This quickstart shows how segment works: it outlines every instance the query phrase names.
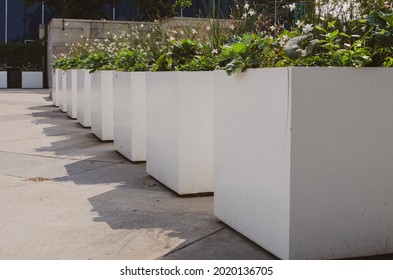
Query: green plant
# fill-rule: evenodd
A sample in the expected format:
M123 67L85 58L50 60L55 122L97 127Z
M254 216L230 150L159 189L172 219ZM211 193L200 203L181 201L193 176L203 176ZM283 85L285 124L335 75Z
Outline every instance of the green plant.
M200 42L189 39L182 39L178 41L173 41L168 52L162 54L157 61L155 66L153 70L156 71L172 71L177 70L182 67L182 66L200 58L202 54L202 46Z
M226 70L228 74L232 74L239 70L242 72L249 68L269 67L274 65L276 56L270 47L271 43L271 38L267 36L263 37L253 34L246 34L241 37L236 38L235 41L224 46L221 52L217 57L218 61L225 65L221 68Z
M149 71L149 63L147 59L147 54L143 52L133 50L125 49L126 50L121 50L115 55L114 62L114 68L118 71Z

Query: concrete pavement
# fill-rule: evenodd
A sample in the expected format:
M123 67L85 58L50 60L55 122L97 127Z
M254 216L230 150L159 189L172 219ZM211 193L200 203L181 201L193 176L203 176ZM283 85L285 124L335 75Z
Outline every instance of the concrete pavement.
M132 164L114 150L112 143L102 143L86 129L51 105L47 90L0 90L0 199L0 259L222 259L275 259L275 257L226 226L213 216L213 197L180 198L145 172L145 164Z

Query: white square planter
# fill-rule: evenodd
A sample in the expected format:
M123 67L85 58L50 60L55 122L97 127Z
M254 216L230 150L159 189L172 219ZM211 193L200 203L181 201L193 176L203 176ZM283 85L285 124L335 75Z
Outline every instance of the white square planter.
M214 120L215 134L214 159L215 213L217 217L235 229L282 259L319 259L356 257L389 253L393 253L393 150L391 146L393 141L393 93L393 69L371 68L280 68L249 70L245 73L228 76L220 70L215 73L214 85L215 97Z
M89 74L89 70L77 70L77 117L78 121L82 126L87 127L91 127L91 74Z
M53 84L54 89L55 87L54 101L54 105L60 108L62 107L63 93L63 88L62 84L63 78L62 80L63 71L60 69L55 69L55 78Z
M147 172L155 178L180 195L189 194L213 192L213 109L212 72L163 72L159 73L146 73L146 82L147 140Z
M115 72L113 85L114 87L114 145L115 149L130 160L135 162L140 161L146 161L146 107L145 72Z
M113 140L113 99L113 79L114 71L98 71L92 74L92 88L91 97L92 101L91 114L92 112L91 121L91 127L92 131L97 137L103 141L109 141Z
M67 76L69 76L70 71L68 70L66 71L62 71L62 75L61 80L62 78L61 84L62 88L61 93L61 102L60 107L59 105L61 111L66 113L67 112L67 108L68 100L67 102L68 96L68 90L70 90L68 86L67 85Z
M43 72L39 71L31 72L27 72L23 71L22 74L22 88L30 89L39 88L43 88Z
M66 78L67 84L67 114L70 118L75 119L77 118L77 70L69 70L68 69Z
M7 88L7 72L5 71L0 71L0 88Z

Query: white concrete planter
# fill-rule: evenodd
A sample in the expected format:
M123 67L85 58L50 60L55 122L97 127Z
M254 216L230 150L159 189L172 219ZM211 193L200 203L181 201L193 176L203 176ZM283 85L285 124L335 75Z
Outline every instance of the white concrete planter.
M244 74L229 76L224 72L215 72L214 87L215 94L214 123L214 159L215 213L217 217L235 229L282 259L317 259L342 258L393 253L393 151L391 147L393 140L393 93L393 69L371 68L279 68L249 70Z
M7 72L5 71L0 71L0 88L7 88Z
M77 70L67 70L67 75L66 79L67 83L67 114L70 118L75 119L77 118L77 81L78 83L77 76Z
M30 89L39 88L43 88L43 72L41 71L27 72L23 71L22 74L22 88Z
M61 111L66 113L67 111L67 107L68 101L67 103L68 96L68 92L69 88L67 85L67 76L69 75L70 71L68 70L66 71L62 71L61 80L61 100L60 104L61 103L59 107Z
M213 72L163 72L159 73L146 73L146 82L147 140L147 172L168 187L181 195L199 193L213 192L213 95L212 90Z
M92 87L91 98L92 102L91 107L91 127L92 131L97 137L103 141L109 141L113 140L113 130L113 79L114 71L98 71L92 74Z
M115 149L130 160L133 161L146 161L146 107L145 72L115 72L113 86L114 84L114 145Z
M63 90L62 81L63 81L62 76L63 71L60 69L55 69L55 79L54 83L56 83L56 91L57 91L55 99L55 103L54 105L60 108L62 107L63 94Z
M91 127L91 74L89 74L89 70L77 70L77 117L78 121L82 126L87 127Z

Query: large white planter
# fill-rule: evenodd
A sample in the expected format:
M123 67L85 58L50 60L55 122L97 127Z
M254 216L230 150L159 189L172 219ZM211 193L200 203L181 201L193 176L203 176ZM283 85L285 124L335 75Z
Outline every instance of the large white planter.
M91 98L92 102L91 113L91 127L92 131L97 137L103 141L108 141L113 140L113 130L113 79L114 71L98 71L92 74L92 87Z
M213 192L213 111L212 72L164 72L160 73L146 73L146 82L147 138L147 172L168 187L181 195L199 193Z
M130 160L133 161L146 161L146 107L145 72L115 72L113 85L114 87L114 145L115 149Z
M216 71L214 82L215 97L214 120L215 132L214 161L215 213L217 217L235 229L282 259L317 259L342 258L393 253L393 150L391 146L393 142L393 93L393 69L317 68L280 68L249 70L245 73L228 77L225 72Z
M28 89L43 88L43 72L41 71L27 72L23 71L22 74L22 88Z
M91 74L89 74L89 70L77 70L77 117L78 121L82 126L87 127L91 127Z
M61 80L62 78L61 84L62 88L61 93L61 103L59 107L61 111L66 113L67 112L68 98L68 90L70 90L68 85L67 84L67 76L69 76L70 71L68 70L66 71L62 71L62 75Z
M56 83L56 91L55 104L53 104L61 109L62 105L63 95L63 88L62 84L63 78L62 80L63 71L60 69L55 69L55 79L54 83Z
M77 81L78 83L77 76L77 70L68 70L67 73L66 77L67 85L67 114L70 118L75 119L77 118Z
M0 88L7 88L7 72L5 71L0 71Z

